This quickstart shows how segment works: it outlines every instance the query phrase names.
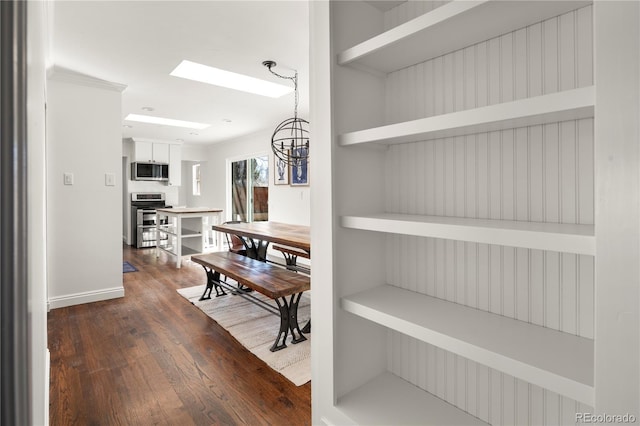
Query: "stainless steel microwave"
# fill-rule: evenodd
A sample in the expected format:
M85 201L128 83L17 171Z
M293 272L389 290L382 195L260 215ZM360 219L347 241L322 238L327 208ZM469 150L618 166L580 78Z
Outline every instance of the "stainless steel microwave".
M168 164L147 162L133 162L131 165L131 179L134 180L168 181L169 177Z

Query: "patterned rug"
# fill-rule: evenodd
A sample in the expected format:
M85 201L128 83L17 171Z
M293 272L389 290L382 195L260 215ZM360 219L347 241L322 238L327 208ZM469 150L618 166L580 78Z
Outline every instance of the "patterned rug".
M291 335L287 337L287 348L274 352L269 351L277 335L280 322L279 317L243 297L230 295L215 298L215 290L210 300L198 301L203 293L205 286L201 285L193 287L178 289L178 293L185 298L224 328L240 343L272 368L298 386L302 385L311 380L310 346L311 335L305 333L306 341L291 345ZM303 294L299 304L298 315L299 323L302 328L310 317L310 302L308 294ZM256 292L250 294L276 306L274 301Z
M123 261L123 273L134 272L138 271L138 269L127 261Z

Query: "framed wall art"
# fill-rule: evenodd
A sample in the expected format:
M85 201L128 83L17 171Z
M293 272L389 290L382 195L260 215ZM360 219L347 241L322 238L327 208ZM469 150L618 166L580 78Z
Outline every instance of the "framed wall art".
M307 153L307 148L296 148L299 153L300 157L304 157L304 160L300 159L295 161L291 166L290 176L291 186L305 186L309 185L308 167L309 163Z
M289 177L289 168L288 164L274 155L274 185L289 185L290 182Z

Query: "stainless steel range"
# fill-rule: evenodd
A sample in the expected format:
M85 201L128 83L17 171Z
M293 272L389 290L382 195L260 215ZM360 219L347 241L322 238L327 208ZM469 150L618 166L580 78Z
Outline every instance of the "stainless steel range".
M152 247L156 247L156 232L157 208L170 208L165 203L165 193L131 193L132 231L132 241L134 246L138 248ZM162 246L167 245L167 237L165 233L162 237L160 244Z

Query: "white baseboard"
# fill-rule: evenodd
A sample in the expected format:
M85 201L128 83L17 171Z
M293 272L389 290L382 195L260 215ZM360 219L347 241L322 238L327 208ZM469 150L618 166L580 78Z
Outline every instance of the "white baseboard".
M49 297L48 305L49 309L53 309L82 304L124 297L124 286L93 291L53 297Z

